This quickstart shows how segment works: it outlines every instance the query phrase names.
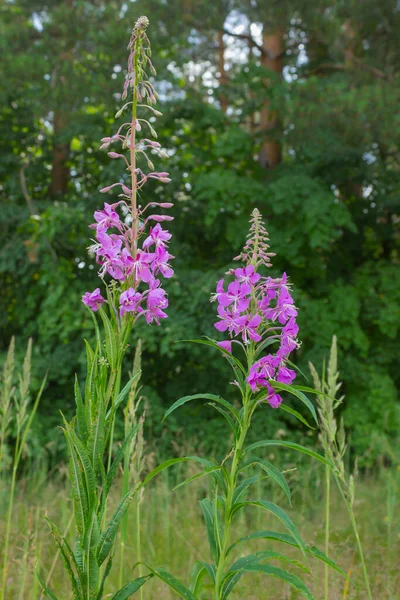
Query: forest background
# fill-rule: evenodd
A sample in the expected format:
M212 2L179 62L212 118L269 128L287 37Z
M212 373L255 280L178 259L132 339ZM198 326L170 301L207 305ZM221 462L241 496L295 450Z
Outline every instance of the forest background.
M234 400L234 388L228 385L228 366L203 347L177 341L208 335L215 337L215 306L208 303L211 292L242 246L251 210L257 205L266 220L275 256L273 274L289 273L299 311L301 345L294 360L307 376L309 359L320 366L335 333L338 337L340 366L345 402L342 410L353 450L367 466L385 457L386 448L395 442L400 423L398 395L400 304L400 150L400 46L400 6L395 0L270 0L106 0L0 0L0 301L1 351L3 355L13 334L22 356L29 336L34 340L34 382L37 389L47 369L48 382L28 446L29 454L49 469L65 458L59 411L69 414L73 408L73 373L82 378L84 363L83 337L93 338L92 321L79 298L97 286L97 265L88 255L91 215L105 200L98 190L119 177L119 167L99 149L99 139L114 131L114 113L122 104L120 95L126 59L126 41L138 16L149 16L160 111L164 113L157 126L159 138L169 155L162 168L169 171L173 180L168 186L148 185L142 200L174 201L171 250L176 274L169 284L169 319L159 327L134 327L143 344L143 389L148 450L161 458L186 445L225 452L224 424L193 403L165 427L160 424L164 409L181 396L209 390ZM266 409L254 432L268 437L297 428L290 416ZM128 374L135 344L132 338L132 352L125 368Z

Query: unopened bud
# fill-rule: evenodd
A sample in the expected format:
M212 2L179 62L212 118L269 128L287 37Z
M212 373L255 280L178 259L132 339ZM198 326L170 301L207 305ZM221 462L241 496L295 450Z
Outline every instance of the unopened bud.
M157 139L158 136L155 130L151 127L150 126L150 131L151 135Z
M127 195L131 195L131 191L130 188L129 188L124 185L120 186L122 187L122 191Z
M149 160L147 162L149 168L153 171L154 169L155 168L153 163Z
M118 119L122 114L124 109L122 107L115 115L115 119Z
M160 207L168 209L169 208L171 208L175 205L172 203L160 203L159 205Z
M140 132L141 130L141 126L138 120L136 120L135 128L137 132Z
M99 190L101 194L102 193L105 193L110 191L111 187L112 186L107 186Z
M168 183L172 180L170 178L164 177L162 178L159 179L159 180L164 183Z
M121 157L121 155L115 152L108 152L108 156L113 159L115 159Z
M103 143L100 147L100 150L104 150L108 149L108 148L110 144L108 141L107 143Z
M155 109L153 109L153 114L156 116L162 116L163 114L163 113ZM156 100L154 97L154 102L156 102Z
M163 150L159 152L159 156L163 158L169 158L168 154L164 151Z

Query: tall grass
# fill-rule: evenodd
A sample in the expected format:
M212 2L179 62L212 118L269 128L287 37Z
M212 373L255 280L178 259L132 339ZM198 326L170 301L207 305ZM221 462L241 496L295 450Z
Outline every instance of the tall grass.
M15 341L12 337L3 370L0 392L0 474L7 490L7 500L5 534L3 540L3 555L1 575L0 600L4 600L10 563L9 558L9 547L12 523L14 516L14 500L16 491L17 477L20 463L27 439L45 384L45 378L32 406L30 400L32 341L29 340L21 372L18 375L18 382L14 385L15 359ZM11 479L10 481L5 460L7 443L9 439L11 427L15 430L14 450L11 456ZM28 545L25 549L28 557L31 553ZM21 578L25 586L25 577Z
M202 517L198 501L210 493L206 480L199 480L182 489L179 494L171 491L177 480L166 473L146 489L145 501L141 504L141 546L143 562L163 565L184 581L195 559L207 560L208 548L203 533ZM35 563L39 557L43 572L48 573L55 560L54 547L43 524L43 517L46 512L55 518L63 532L67 530L70 513L68 488L63 478L62 469L55 479L48 481L38 491L28 477L20 480L15 500L9 556L11 566L6 587L5 600L39 600L40 595L35 574ZM396 476L395 469L381 468L366 478L359 476L357 487L357 500L354 508L357 521L362 529L368 529L368 538L364 540L365 559L371 566L371 589L374 600L395 600L400 586L400 573L396 567L396 554L398 547L395 514L392 521L391 562L387 563L387 500L384 487ZM301 533L311 535L316 545L322 545L324 538L325 499L320 485L324 479L324 466L302 466L301 478L295 470L288 474L293 492L293 510ZM332 485L331 503L330 555L360 588L363 584L362 567L346 514L342 509L342 499L336 487ZM276 581L266 587L264 579L242 579L232 599L240 600L294 600L286 586ZM128 524L124 561L124 572L128 575L136 559L136 526L133 508ZM256 511L249 522L248 515L243 515L237 522L235 534L240 535L250 527L267 530L273 526L273 519ZM68 578L59 559L51 572L51 584L57 596L66 600L70 599ZM176 600L177 596L154 577L143 589L143 600ZM317 600L324 596L324 571L322 563L313 565L313 579L309 585ZM332 571L329 582L330 586L329 600L338 600L343 597L343 578ZM259 493L268 495L274 503L281 500L280 490L264 481L260 483ZM113 571L103 597L119 589L119 572ZM349 582L346 600L363 600L366 596ZM110 511L118 504L119 494L117 489L109 499ZM4 539L5 515L0 511L0 540ZM183 478L194 474L193 468L185 468L178 475ZM116 546L115 565L120 562L120 547ZM283 471L291 468L288 460L280 465ZM262 543L254 541L254 552L262 549ZM70 528L66 538L72 540L73 532ZM289 555L295 559L295 549L289 550ZM202 600L210 598L206 588Z
M343 418L338 427L335 413L345 396L336 397L341 387L337 362L337 340L335 335L332 342L327 370L323 364L321 379L313 364L309 364L315 388L322 393L317 396L320 425L320 440L326 456L334 466L333 476L336 482L348 512L356 541L362 567L366 592L369 600L372 600L372 596L368 572L358 526L354 509L355 495L355 480L357 473L357 463L353 474L348 474L345 465L345 457L347 449ZM325 518L325 551L329 555L330 523L331 469L326 467L326 495ZM324 582L324 599L329 600L329 572L325 567Z

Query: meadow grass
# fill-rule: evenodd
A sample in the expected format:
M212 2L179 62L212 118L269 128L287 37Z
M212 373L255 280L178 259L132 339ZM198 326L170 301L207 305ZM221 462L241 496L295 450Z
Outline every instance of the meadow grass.
M143 560L153 565L165 566L185 583L195 559L209 560L208 549L199 502L210 491L204 478L181 489L179 494L172 491L173 485L188 476L187 469L182 469L180 473L164 473L147 487L141 509L141 528L140 535ZM68 488L60 477L51 481L37 474L34 478L20 480L15 501L10 542L10 562L5 599L10 600L39 600L42 592L35 577L35 567L38 562L43 575L49 573L55 558L55 549L44 520L45 514L59 523L62 530L68 530L71 510ZM354 510L358 521L370 577L373 598L377 600L394 600L400 598L400 576L396 559L399 543L399 531L397 513L398 471L382 468L374 473L359 478ZM325 514L323 466L312 465L287 474L293 490L293 508L288 507L280 490L263 483L263 497L282 503L289 515L294 516L305 541L324 549L324 522ZM362 570L350 521L338 491L332 486L331 494L330 555L357 585L363 588ZM235 600L286 600L299 598L298 593L279 581L258 575L242 578L233 595ZM239 537L255 529L281 530L273 516L255 511L237 518L234 529L234 537ZM124 552L124 572L129 575L137 559L137 537L134 502L129 511ZM336 600L343 598L364 600L368 596L332 570L329 579L329 599ZM324 597L324 564L314 560L311 564L313 577L299 572L318 600ZM143 600L171 600L179 596L155 578L143 587ZM57 595L66 600L72 599L68 582L60 560L57 560L51 575L51 585ZM238 546L238 552L244 555L257 550L278 548L272 542L252 542L247 545ZM6 526L4 510L10 488L3 482L1 490L0 538L3 538ZM118 588L118 567L112 573L105 596ZM120 498L116 485L109 503L109 512L113 510ZM302 559L299 551L288 547L287 553L292 558ZM119 566L120 545L117 544L114 564ZM203 599L207 600L211 593L205 588ZM73 533L74 524L69 529Z

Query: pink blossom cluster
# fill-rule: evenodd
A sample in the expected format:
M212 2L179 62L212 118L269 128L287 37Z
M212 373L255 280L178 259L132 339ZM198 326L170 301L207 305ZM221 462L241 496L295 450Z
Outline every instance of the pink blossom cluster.
M100 274L103 278L106 273L119 282L123 287L119 300L121 317L128 312L139 315L143 314L149 324L154 321L158 324L160 318L166 318L166 313L162 310L169 306L165 291L160 287L160 281L157 277L161 275L165 278L171 278L174 272L169 263L173 256L168 252L167 245L172 235L162 227L158 221L154 227L150 227L149 233L142 243L142 247L133 254L132 250L131 237L132 230L121 219L115 208L124 201L110 205L105 202L103 210L95 211L94 216L96 222L89 227L96 230L96 242L89 248L89 252L95 255L97 263L101 265ZM95 312L105 301L98 288L93 292L84 294L82 301ZM172 204L163 203L158 205L168 209ZM140 284L147 288L139 293L138 289ZM167 220L171 218L154 215L158 219ZM115 231L110 233L110 229Z
M280 278L264 277L258 271L260 267L271 267L268 237L259 212L256 208L252 214L250 231L243 251L235 260L243 260L244 268L231 269L228 274L234 278L225 290L224 279L218 281L216 292L212 297L212 301L217 300L219 321L213 325L221 332L229 332L230 339L218 344L228 352L232 352L232 339L240 337L245 348L249 349L249 356L254 357L264 348L273 344L278 346L275 353L270 353L250 365L247 382L254 393L265 387L267 391L267 400L273 408L279 407L283 399L274 390L270 382L274 380L286 384L291 384L296 376L295 371L287 367L288 355L299 346L297 339L298 327L296 320L298 312L291 295L286 273Z
M223 279L218 282L216 292L212 299L217 300L219 321L213 325L221 332L229 332L231 338L241 337L244 344L248 345L252 342L257 346L263 343L267 337L273 338L279 346L276 352L268 354L251 365L247 381L253 392L266 387L268 394L267 398L270 405L275 408L281 404L282 399L274 390L268 381L273 380L287 384L291 384L296 375L295 371L287 367L287 359L291 351L298 347L297 337L298 329L296 318L298 312L290 293L286 273L280 278L262 277L255 269L254 265L250 264L242 268L230 270L234 278L225 291ZM228 351L232 350L232 340L227 340L219 344Z
M149 152L162 157L166 156L159 143L148 138L138 140L136 135L144 126L150 129L150 135L157 136L149 120L138 118L136 114L137 102L147 102L140 107L150 110L152 115L161 115L152 106L156 101L157 95L145 72L146 65L155 73L150 57L149 41L145 32L149 22L146 17L141 17L134 27L129 45L128 71L125 82L122 98L126 99L128 89L132 89L132 100L119 111L120 115L127 106L132 105L132 120L121 125L114 136L102 138L101 149L109 149L111 144L118 143L122 145L122 151L129 150L128 159L125 154L112 151L108 152L109 158L123 161L129 173L129 181L119 181L101 189L100 193L107 193L119 187L121 200L112 204L105 203L103 209L94 212L95 223L89 226L96 231L94 243L89 250L100 266L99 274L102 278L108 275L119 284L119 313L121 318L128 312L135 317L144 315L147 322L159 324L159 320L168 317L164 310L169 305L166 293L161 287L160 276L168 279L175 273L168 262L174 257L168 252L168 243L172 235L161 226L161 222L170 221L174 218L167 215L153 214L146 216L146 211L152 207L167 209L173 207L172 203L151 202L144 207L137 205L137 195L147 181L151 179L166 183L170 181L168 173L155 171ZM86 292L81 299L92 311L97 311L106 300L101 295L99 287L92 292ZM137 160L146 163L149 170L146 174L142 167L137 166ZM155 224L146 234L147 226L152 220ZM126 219L122 219L117 209L122 209ZM146 236L140 247L138 242Z

